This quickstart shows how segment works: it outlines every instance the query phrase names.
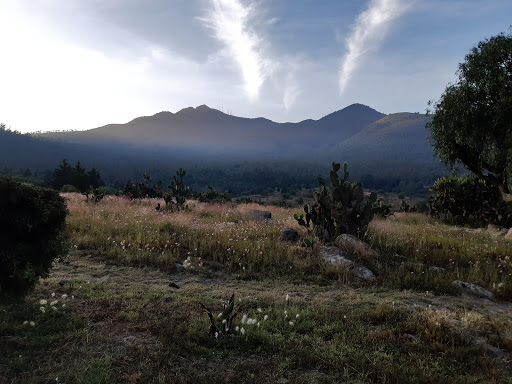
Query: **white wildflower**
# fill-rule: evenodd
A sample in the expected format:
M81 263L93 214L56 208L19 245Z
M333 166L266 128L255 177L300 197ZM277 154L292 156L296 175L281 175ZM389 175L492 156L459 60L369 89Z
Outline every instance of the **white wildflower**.
M264 321L268 320L268 315L265 315L264 317Z
M45 313L45 307L40 307L40 311L43 313Z
M51 297L55 297L55 293L53 293L52 292Z
M289 299L289 294L286 294L286 301L290 300Z
M62 299L65 299L69 296L67 294L63 294L62 297Z
M39 303L41 304L39 305L46 305L47 304L47 300L43 299L41 299Z
M262 313L262 309L260 308L257 309L258 313Z
M50 306L55 306L58 302L58 300L53 300L55 301L50 302Z
M245 329L243 327L240 329L240 332L243 336L245 333Z
M50 307L54 310L56 310L58 309L54 306Z
M227 321L227 319L223 319L222 322L222 324L225 324Z
M296 314L296 318L299 318L301 316L298 314Z
M31 326L35 326L35 322L34 321L30 321L29 323Z
M23 324L23 325L27 325L28 323L28 321L24 321Z
M246 324L247 319L247 315L245 314L244 314L241 321L242 324Z
M236 326L235 331L238 332L239 332L240 329L239 326Z
M291 320L289 323L290 326L293 326L294 324L293 320L292 322Z

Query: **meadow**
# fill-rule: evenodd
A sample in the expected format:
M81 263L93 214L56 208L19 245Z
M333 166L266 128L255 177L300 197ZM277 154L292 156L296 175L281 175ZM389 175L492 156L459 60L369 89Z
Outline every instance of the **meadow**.
M512 242L484 231L445 225L419 213L402 213L372 220L366 240L379 255L358 254L359 261L375 272L376 280L360 281L351 276L349 269L324 266L318 255L319 242L312 248L304 247L301 241L293 243L279 241L280 228L291 227L308 236L292 217L302 209L252 204L209 204L190 201L186 211L166 212L154 210L160 201L153 199L134 201L109 195L97 204L87 203L81 194L64 194L70 213L67 220L72 250L66 258L56 261L49 278L42 280L23 305L15 303L0 307L0 383L224 383L228 382L291 383L410 383L512 383ZM234 292L236 314L231 335L218 337L208 336L210 322L201 304L219 313ZM462 294L452 286L455 279L480 285L493 293L492 301ZM273 219L266 221L251 220L250 212L255 209L271 210Z

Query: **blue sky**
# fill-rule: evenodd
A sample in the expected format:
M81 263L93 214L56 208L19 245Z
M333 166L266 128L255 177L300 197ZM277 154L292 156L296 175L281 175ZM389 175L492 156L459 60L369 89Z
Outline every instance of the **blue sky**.
M278 0L0 0L0 121L19 131L89 129L111 123L125 123L136 117L164 111L178 112L182 108L204 104L243 117L266 117L279 122L316 119L354 103L366 104L383 113L408 112L425 112L429 99L438 99L448 83L454 81L457 66L472 47L482 40L502 32L510 32L512 0Z

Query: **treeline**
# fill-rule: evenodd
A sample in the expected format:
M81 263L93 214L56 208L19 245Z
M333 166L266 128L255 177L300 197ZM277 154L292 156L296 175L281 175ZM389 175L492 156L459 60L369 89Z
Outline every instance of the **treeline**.
M64 186L69 185L74 187L82 193L87 191L91 188L98 188L102 183L100 174L94 167L88 171L83 167L79 161L72 167L65 158L58 167L52 171L49 177L45 181L46 184L52 188L60 191Z

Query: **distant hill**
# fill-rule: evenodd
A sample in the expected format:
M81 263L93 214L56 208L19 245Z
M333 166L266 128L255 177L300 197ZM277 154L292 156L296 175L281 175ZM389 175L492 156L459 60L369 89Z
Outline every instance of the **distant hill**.
M271 153L276 151L286 153L305 148L322 148L335 142L340 142L355 135L369 125L385 116L369 107L359 104L355 104L316 120L307 120L297 123L277 123L264 118L243 118L230 115L203 105L196 108L185 108L176 113L168 112L161 112L151 116L139 117L125 124L111 124L86 131L46 133L39 136L72 143L101 145L107 143L108 145L121 144L143 147L144 146L202 148L212 151L239 153Z
M5 131L0 131L0 168L43 170L53 169L65 158L71 163L79 161L87 168L96 167L107 184L121 188L128 179L136 181L145 170L156 180L168 181L179 166L187 169L190 183L197 188L205 188L209 183L220 190L232 189L237 193L270 193L276 188L292 192L298 189L315 187L317 175L328 175L330 164L334 161L339 162L348 161L351 179L371 188L410 193L424 193L436 178L444 173L427 140L428 133L425 127L428 117L417 113L395 113L386 115L362 104L354 104L316 120L309 119L296 123L279 123L263 118L244 118L230 115L204 105L182 109L178 112L160 112L152 116L139 117L125 124L111 124L85 131L42 133L23 135Z

